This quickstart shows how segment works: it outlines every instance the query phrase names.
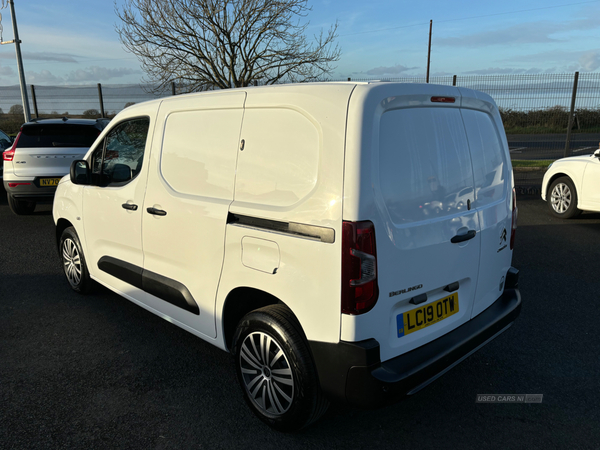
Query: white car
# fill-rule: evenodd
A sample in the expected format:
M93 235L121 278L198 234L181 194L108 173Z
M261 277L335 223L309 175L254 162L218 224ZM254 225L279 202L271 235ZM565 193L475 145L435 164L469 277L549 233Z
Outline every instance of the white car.
M590 155L571 157L560 159L551 164L545 174L543 180L541 194L543 200L547 201L550 211L554 216L567 219L578 216L583 211L600 212L600 148Z
M467 89L425 84L387 83L305 83L226 90L177 96L130 106L115 117L82 159L72 163L70 175L59 182L53 209L59 252L67 280L76 292L86 293L96 281L159 316L234 355L240 388L251 410L269 426L287 431L304 427L325 413L329 399L364 407L379 406L415 393L510 327L521 308L517 270L511 267L517 212L509 152L498 109L489 95Z

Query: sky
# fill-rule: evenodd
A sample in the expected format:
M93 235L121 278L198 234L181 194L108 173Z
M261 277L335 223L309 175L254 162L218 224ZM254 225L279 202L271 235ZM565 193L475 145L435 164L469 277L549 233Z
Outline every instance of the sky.
M426 74L429 21L433 20L431 76L591 72L600 70L600 1L548 0L506 0L502 2L447 0L406 1L362 0L308 0L312 10L306 18L311 21L306 34L315 35L337 22L337 43L341 49L341 57L331 75L331 79L361 78L422 77ZM125 51L115 30L118 23L113 0L14 0L26 82L35 85L65 85L128 84L144 82L145 75L136 57ZM0 45L0 87L19 84L14 44ZM9 6L1 10L2 41L10 41L14 37ZM117 7L124 0L116 0Z

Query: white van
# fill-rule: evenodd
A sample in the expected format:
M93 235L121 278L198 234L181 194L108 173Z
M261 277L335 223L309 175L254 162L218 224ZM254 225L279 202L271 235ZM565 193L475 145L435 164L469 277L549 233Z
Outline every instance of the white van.
M82 160L72 163L71 174L60 181L53 205L56 235L66 277L74 290L84 293L95 280L130 300L235 356L239 381L250 408L269 426L286 431L301 428L322 416L330 399L368 408L384 404L416 392L510 327L521 309L517 270L511 267L517 212L508 147L497 107L488 95L467 89L439 85L347 82L254 87L177 96L130 106L115 117Z

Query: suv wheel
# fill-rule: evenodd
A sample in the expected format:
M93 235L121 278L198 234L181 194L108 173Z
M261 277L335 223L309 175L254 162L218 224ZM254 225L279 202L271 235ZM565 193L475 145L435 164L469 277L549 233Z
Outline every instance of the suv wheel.
M14 214L21 215L28 215L33 213L35 209L36 205L36 201L20 200L15 198L11 194L7 193L8 203L11 210Z
M77 292L84 294L90 291L92 281L89 275L81 245L76 232L73 227L68 227L63 232L61 236L59 247L64 273L72 289Z
M272 305L254 311L248 314L241 320L234 337L234 351L237 375L243 391L245 400L253 411L263 422L280 431L296 431L315 421L326 411L329 404L321 392L315 367L305 338L297 320L288 308L282 305Z
M560 177L553 182L549 188L548 203L551 214L557 217L567 219L578 216L582 212L577 207L577 193L574 185L571 179L567 177Z

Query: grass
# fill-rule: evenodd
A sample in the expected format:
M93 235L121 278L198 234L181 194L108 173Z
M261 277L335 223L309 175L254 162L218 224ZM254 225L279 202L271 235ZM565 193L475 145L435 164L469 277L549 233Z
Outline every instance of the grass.
M566 127L555 127L533 126L526 127L515 127L505 128L505 133L508 135L516 135L523 134L527 135L538 134L566 134L567 132ZM597 127L588 127L590 128L580 129L574 128L571 132L572 134L587 133L596 133L600 132L600 129Z
M547 168L550 164L554 162L554 160L511 160L513 168L518 167L534 167Z

